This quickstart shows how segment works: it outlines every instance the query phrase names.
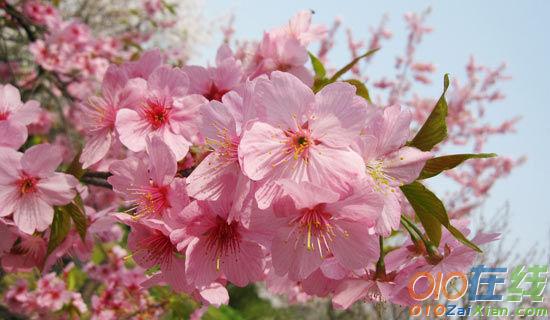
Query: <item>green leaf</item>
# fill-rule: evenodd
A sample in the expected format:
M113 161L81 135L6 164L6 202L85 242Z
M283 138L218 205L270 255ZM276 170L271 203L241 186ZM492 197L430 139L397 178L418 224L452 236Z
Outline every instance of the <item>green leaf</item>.
M329 79L331 83L336 81L340 77L348 71L356 64L362 59L367 57L373 54L380 49L378 48L371 50L364 54L357 57L345 66L339 70Z
M71 220L69 214L65 212L59 207L55 207L53 220L51 228L50 237L48 244L47 251L48 254L52 253L63 241L69 233L71 226Z
M349 79L351 80L345 80L345 82L349 83L354 86L356 87L356 93L357 95L362 97L368 101L369 103L373 103L372 102L370 98L369 92L367 88L364 83L358 80L354 79Z
M324 87L331 82L329 82L329 79L325 78L321 78L323 79L314 79L313 92L316 93L318 92Z
M434 158L427 161L418 179L425 179L430 178L437 175L446 170L452 169L459 165L463 162L469 159L480 158L489 158L497 156L496 154L492 153L482 153L480 154L459 154L443 156Z
M459 241L470 248L476 251L481 253L482 251L478 246L469 240L457 229L454 226L450 225L447 228L452 235Z
M445 208L443 204L439 198L422 184L417 181L400 187L403 193L413 208L416 214L423 226L430 240L437 246L439 245L441 238L441 226L443 226L450 231L453 236L459 241L476 251L482 252L480 248L465 237L458 229L454 228L451 224Z
M407 144L410 146L415 147L423 151L429 151L436 145L445 139L447 135L446 117L448 113L448 107L445 98L445 94L449 85L449 78L448 74L445 74L444 79L444 89L442 94L431 113L424 124L414 138Z
M87 231L88 223L86 215L84 211L83 203L79 193L73 200L73 201L67 205L60 208L69 215L74 223L76 229L83 241L85 241Z
M308 52L312 65L313 69L315 73L315 78L317 79L321 79L325 78L326 74L326 70L324 66L320 60L314 55L310 52Z
M406 185L400 187L403 193L411 205L424 228L430 240L437 246L439 245L442 234L441 226L442 226L441 220L448 221L448 217L443 204L435 195L421 184L417 182L413 182L413 183Z

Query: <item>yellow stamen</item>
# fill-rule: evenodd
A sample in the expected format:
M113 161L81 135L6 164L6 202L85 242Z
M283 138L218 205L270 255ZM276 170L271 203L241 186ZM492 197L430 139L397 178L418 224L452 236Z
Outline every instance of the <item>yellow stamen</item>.
M309 223L308 226L307 243L307 248L309 251L313 251L313 245L311 243L311 223Z

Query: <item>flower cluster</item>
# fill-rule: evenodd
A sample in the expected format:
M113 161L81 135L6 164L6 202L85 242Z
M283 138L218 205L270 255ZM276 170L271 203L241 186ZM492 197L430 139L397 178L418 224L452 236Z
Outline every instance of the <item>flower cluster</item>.
M87 312L87 307L82 298L81 293L70 290L66 287L66 278L75 264L70 264L64 269L61 278L52 272L44 275L37 281L34 290L31 290L27 281L20 279L9 288L4 297L4 302L13 310L20 314L28 316L34 319L45 318L51 318L61 315L63 311L72 314L79 314Z
M35 317L47 317L63 311L90 314L93 319L115 319L129 315L160 317L166 304L153 296L154 289L167 285L178 295L192 298L198 318L211 305L218 307L229 302L228 285L242 287L264 281L268 291L300 302L312 297L329 297L336 308L347 309L356 301L389 302L405 306L412 303L406 289L410 276L419 271L465 271L473 262L480 245L497 239L497 234L478 234L470 241L467 219L448 214L442 202L422 182L473 158L491 158L494 154L481 154L481 141L475 153L437 157L438 146L447 136L447 110L461 107L454 95L448 106L445 96L450 81L445 75L444 92L437 102L410 102L402 98L410 86L405 77L374 82L373 88L390 89L387 103L371 99L357 62L370 59L381 41L392 36L382 25L374 32L366 55L357 53L363 46L347 34L353 61L330 76L324 65L338 23L331 29L311 24L312 12L299 12L284 26L265 32L262 39L233 49L226 43L218 49L214 66L172 66L168 61L169 54L156 48L131 57L120 40L99 41L84 23L63 20L52 6L32 1L23 6L24 17L34 22L33 29L46 28L42 39L34 39L28 48L39 66L35 80L43 74L53 78L52 84L63 86L51 96L63 95L73 103L65 110L60 106L59 119L74 121L74 125L54 129L64 133L49 136L52 122L36 100L21 101L20 89L9 84L0 86L0 229L5 236L0 242L1 267L11 273L39 268L43 273L34 291L27 282L17 281L3 296L11 311ZM398 61L398 68L412 69L416 82L429 83L427 75L434 72L433 65L413 60L414 46L429 29L423 26L423 17L407 16L411 30L408 55ZM453 142L465 137L473 130L464 119L453 119L448 124ZM76 287L79 269L68 263L60 276L49 272L69 258L82 262L86 280ZM144 1L145 10L151 18L170 7L162 1ZM477 173L492 165L501 171L499 157L476 163ZM309 43L321 41L319 58L307 51ZM75 140L82 143L81 151L74 151ZM348 73L359 79L340 79ZM472 179L450 174L458 180Z

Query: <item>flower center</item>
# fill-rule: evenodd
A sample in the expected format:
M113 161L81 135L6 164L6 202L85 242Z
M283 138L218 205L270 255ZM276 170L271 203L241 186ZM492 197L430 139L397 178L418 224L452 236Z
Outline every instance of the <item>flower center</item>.
M230 223L218 216L216 218L216 225L207 231L205 235L206 235L207 246L208 250L215 250L216 262L216 270L220 271L220 263L221 257L235 254L239 249L241 236L239 232L239 226L238 222L234 221Z
M204 94L204 97L210 101L214 100L222 102L221 101L221 100L224 94L228 92L228 90L222 90L218 89L216 85L213 83L212 83L208 92Z
M142 250L146 252L145 259L146 261L161 265L166 265L171 263L173 255L176 251L175 247L170 240L170 238L164 234L159 230L154 230L153 234L140 240L138 244L140 252Z
M6 112L0 112L0 121L4 120L8 120L7 119L9 115L9 112L5 111Z
M395 193L395 189L393 187L397 181L392 177L385 173L384 169L383 162L378 160L372 160L366 164L366 168L367 174L369 174L374 181L374 189L376 192L380 192L384 193L388 190Z
M36 184L38 183L38 179L34 177L28 176L24 175L26 176L21 177L17 182L17 185L19 189L21 195L23 195L36 192Z
M145 117L147 121L155 130L160 128L166 124L169 120L171 111L171 107L169 105L166 100L152 99L147 101L147 105L145 106L144 111Z
M332 215L324 210L325 208L324 204L320 204L311 209L304 209L301 214L290 222L296 225L300 234L306 234L306 245L308 251L314 251L316 246L319 250L320 255L323 256L323 248L327 254L330 252L329 244L336 236L335 228L331 225L330 220L332 219Z
M305 128L300 130L297 132L292 132L288 131L284 133L288 136L287 147L285 151L288 154L292 154L294 160L302 159L307 162L309 155L309 147L315 144L310 137L309 129Z
M136 202L137 206L136 218L156 216L162 217L165 210L171 207L168 198L168 193L169 191L168 186L159 186L152 182L148 185L138 189L132 190L133 195L137 196Z
M218 157L228 163L238 161L238 155L239 137L231 136L226 128L217 128L217 140L207 138L206 142L211 148L215 150Z

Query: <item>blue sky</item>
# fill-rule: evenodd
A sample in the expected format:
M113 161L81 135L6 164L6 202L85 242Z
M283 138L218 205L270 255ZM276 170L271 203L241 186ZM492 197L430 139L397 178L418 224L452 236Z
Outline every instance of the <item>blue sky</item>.
M547 248L550 241L550 197L547 186L550 176L548 166L550 159L550 138L549 106L546 99L550 89L550 82L547 77L550 70L550 44L547 33L550 28L550 20L547 15L550 10L550 1L474 0L450 1L310 1L281 0L273 1L237 1L205 0L204 15L209 18L220 17L234 11L235 17L236 38L259 39L264 30L283 24L299 9L311 9L315 10L314 22L330 25L337 15L342 19L344 26L352 29L356 38L368 38L368 27L377 25L384 12L390 16L389 26L395 37L378 52L370 71L376 76L391 73L395 55L402 53L405 42L405 26L402 18L404 13L411 11L419 12L430 6L432 11L427 23L434 28L434 32L426 37L417 54L419 60L436 62L439 79L445 72L459 78L464 77L464 66L470 55L474 54L478 62L491 66L506 62L508 66L508 73L513 79L502 84L501 88L508 98L488 107L488 121L494 123L517 116L522 117L515 134L494 138L486 147L486 151L514 157L525 155L529 158L523 166L518 168L508 177L498 182L480 212L489 217L508 201L511 209L511 234L506 236L510 241L515 238L519 239L518 249L525 249L537 244ZM345 37L341 31L330 60L336 65L347 63L349 59ZM215 34L207 49L202 50L194 62L212 61L220 38L220 34ZM440 94L441 86L436 85L426 92L436 97ZM436 188L435 192L441 194L445 191Z

